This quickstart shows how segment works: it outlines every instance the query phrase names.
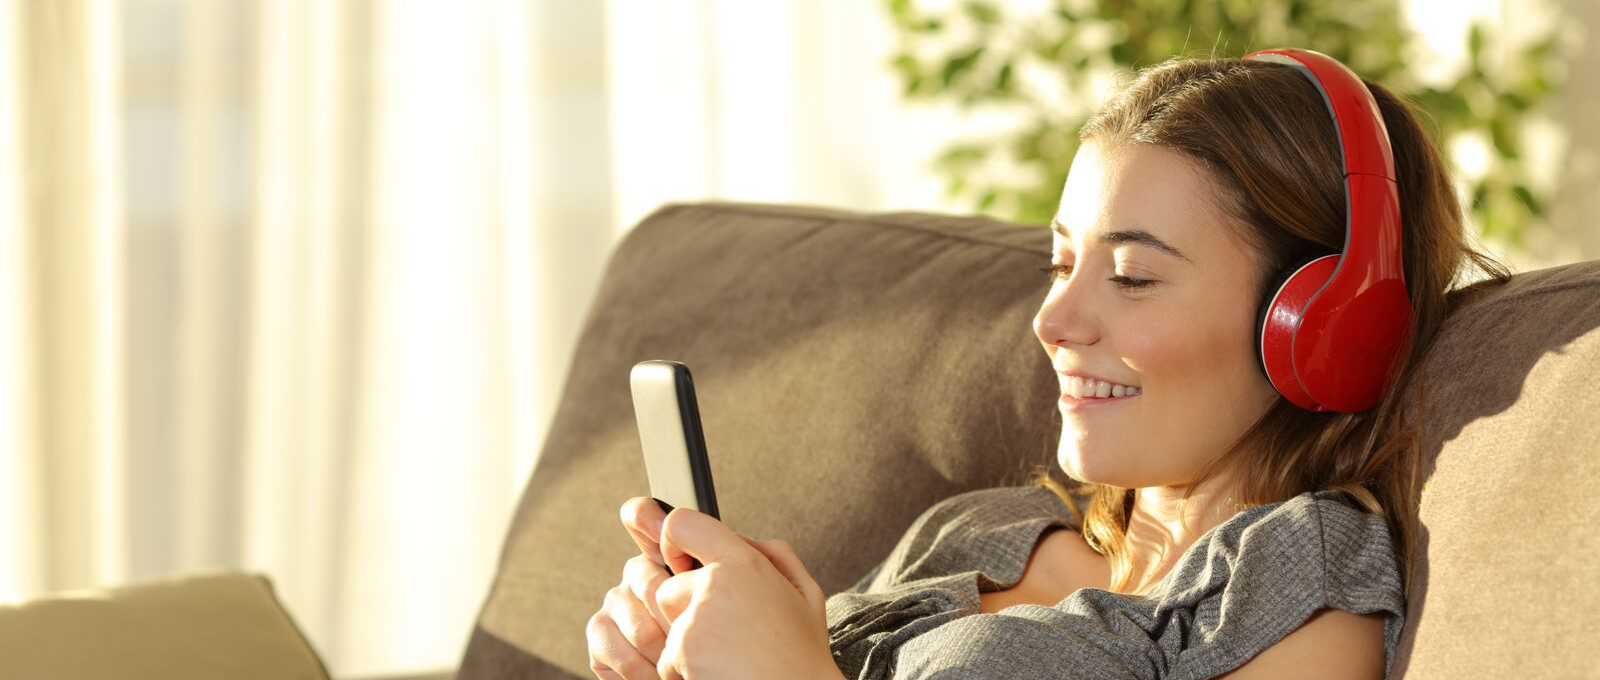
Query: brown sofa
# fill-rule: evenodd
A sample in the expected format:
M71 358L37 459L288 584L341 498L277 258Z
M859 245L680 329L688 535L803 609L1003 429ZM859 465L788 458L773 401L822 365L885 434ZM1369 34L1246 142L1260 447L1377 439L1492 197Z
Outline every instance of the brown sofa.
M681 359L693 370L722 514L733 528L754 536L786 538L826 591L842 589L876 563L923 508L959 491L1019 481L1034 465L1053 466L1060 425L1056 380L1030 325L1045 292L1050 238L1047 229L980 218L911 213L867 214L809 207L709 203L665 206L638 225L615 250L575 352L561 405L503 550L500 569L458 673L460 680L589 677L583 627L635 549L616 519L622 500L647 493L626 377L631 364L649 358ZM1425 445L1433 465L1423 495L1424 553L1396 672L1397 678L1594 677L1590 651L1600 647L1600 501L1590 492L1600 473L1600 261L1519 274L1506 287L1465 298L1432 354L1423 409Z
M644 358L684 360L694 375L723 517L738 531L789 540L826 591L844 588L877 562L923 508L957 492L1020 481L1037 466L1052 466L1059 429L1055 380L1030 324L1046 288L1049 236L1044 228L982 218L914 213L868 214L820 208L716 202L665 206L640 223L614 250L569 368L563 398L503 548L500 567L458 670L457 680L589 677L583 627L635 549L616 519L622 500L647 493L629 393L627 369ZM1422 505L1424 551L1395 677L1593 677L1589 650L1600 648L1600 501L1587 491L1600 472L1600 260L1520 274L1504 288L1467 294L1434 350L1421 409L1430 464Z

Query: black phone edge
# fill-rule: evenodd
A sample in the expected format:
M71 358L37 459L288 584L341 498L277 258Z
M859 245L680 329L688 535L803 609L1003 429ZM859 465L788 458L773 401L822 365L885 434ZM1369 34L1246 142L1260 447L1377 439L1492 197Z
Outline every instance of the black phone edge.
M696 492L696 500L701 512L720 520L705 440L691 375L687 366L680 362L673 362L676 369L674 373L679 402L687 407L679 410L684 432L688 433L687 447L691 470Z

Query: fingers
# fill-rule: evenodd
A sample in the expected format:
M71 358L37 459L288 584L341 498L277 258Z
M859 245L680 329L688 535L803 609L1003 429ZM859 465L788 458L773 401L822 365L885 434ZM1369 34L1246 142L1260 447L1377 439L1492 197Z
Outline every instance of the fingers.
M717 519L693 509L680 507L667 514L662 523L660 538L661 554L675 575L690 570L692 558L708 565L713 562L750 563L761 555L737 534Z
M625 562L623 582L613 593L608 593L608 610L626 638L648 659L653 662L659 659L670 623L656 603L658 588L668 578L664 568L642 555L636 555ZM615 607L610 606L613 596L618 600Z
M602 680L609 680L618 676L624 680L660 680L655 663L647 660L626 640L619 629L603 610L592 616L586 626L591 670Z
M654 498L648 496L632 497L623 503L620 510L621 521L641 552L660 563L664 563L660 543L662 529L666 514Z
M668 622L669 638L672 624L693 604L696 593L702 590L703 583L721 572L726 567L718 562L706 565L699 569L681 572L669 578L660 585L656 593L656 603L663 616Z

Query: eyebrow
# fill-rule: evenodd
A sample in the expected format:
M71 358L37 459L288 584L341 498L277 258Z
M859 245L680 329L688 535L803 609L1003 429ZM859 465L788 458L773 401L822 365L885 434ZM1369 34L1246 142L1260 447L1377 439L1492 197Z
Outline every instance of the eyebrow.
M1120 230L1108 232L1102 235L1101 242L1116 244L1128 243L1146 246L1173 256L1193 264L1193 261L1178 249L1146 231L1136 230ZM1050 225L1054 232L1063 236L1071 238L1065 226L1053 218Z

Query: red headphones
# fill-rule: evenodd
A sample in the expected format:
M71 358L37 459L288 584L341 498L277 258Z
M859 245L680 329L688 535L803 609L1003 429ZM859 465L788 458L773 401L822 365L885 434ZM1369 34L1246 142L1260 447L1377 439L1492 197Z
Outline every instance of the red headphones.
M1256 51L1243 58L1292 66L1317 86L1334 121L1344 163L1347 220L1343 253L1322 256L1294 269L1266 300L1260 311L1258 346L1262 367L1273 387L1289 401L1308 411L1356 413L1372 408L1379 402L1411 329L1412 312L1403 275L1401 219L1393 157L1381 111L1361 79L1339 61L1315 51L1287 48Z

